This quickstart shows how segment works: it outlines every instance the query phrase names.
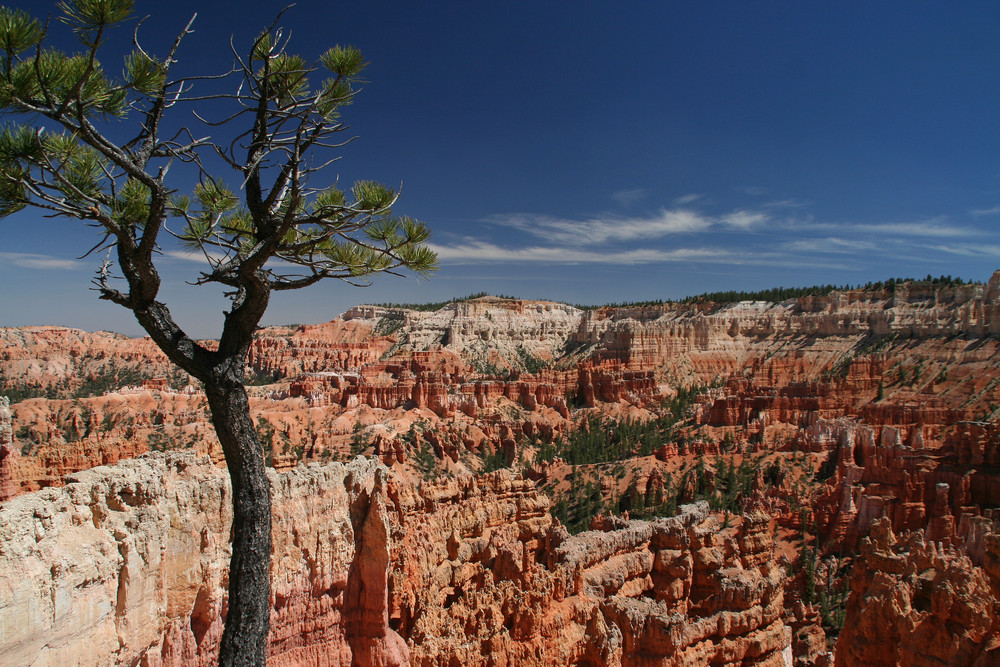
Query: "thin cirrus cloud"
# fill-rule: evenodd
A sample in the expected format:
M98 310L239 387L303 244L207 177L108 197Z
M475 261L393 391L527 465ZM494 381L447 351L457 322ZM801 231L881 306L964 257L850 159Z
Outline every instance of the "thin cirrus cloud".
M633 206L648 196L648 191L643 188L633 188L616 191L612 194L612 198L621 205L625 207Z
M522 248L504 248L488 242L469 240L463 243L447 246L432 245L440 260L453 264L474 264L488 262L499 262L542 263L547 265L594 264L627 265L641 265L675 263L690 263L798 267L844 268L843 264L818 261L814 258L787 255L779 252L761 253L740 252L718 248L678 248L667 250L652 248L645 248L607 252L576 248L534 246Z
M843 234L847 233L857 236L874 236L881 240L896 238L947 238L981 236L984 231L969 227L965 227L949 223L941 219L933 219L924 221L879 223L840 223L808 222L795 222L789 226L790 230L801 233L832 232Z
M892 223L870 224L861 226L867 232L877 234L884 234L904 236L933 237L944 237L971 236L980 233L976 230L931 220L923 222L903 223Z
M793 199L784 199L782 200L775 200L764 203L764 207L771 209L792 209L801 208L809 206L808 202L804 202Z
M177 260L196 263L207 264L207 259L205 253L194 250L169 250L162 253L165 257ZM217 252L209 252L208 257L215 261L224 261L226 256Z
M748 230L755 226L768 221L770 219L768 215L764 213L744 210L739 210L726 215L721 218L721 222L729 227L744 230Z
M996 244L959 244L955 245L934 245L933 249L939 251L955 255L959 255L978 258L986 258L990 257L1000 259L1000 245Z
M988 216L995 215L1000 215L1000 205L998 205L988 209L979 209L971 210L970 214L976 217Z
M681 248L668 250L645 248L609 252L583 249L549 246L532 246L520 248L505 248L489 242L470 240L463 243L446 246L432 245L440 260L453 263L496 262L533 262L567 264L601 263L608 264L643 264L667 262L699 261L704 262L724 262L737 260L738 256L728 250L707 248Z
M20 268L46 270L74 270L83 268L83 264L79 261L60 258L42 254L7 252L0 252L0 263L11 265Z
M674 201L675 204L679 206L690 204L703 198L703 195L695 193L691 193L677 198Z
M868 241L859 241L830 237L819 239L804 239L788 242L781 244L781 250L788 253L798 253L846 254L851 255L863 252L878 250L878 244Z
M672 208L644 217L614 217L572 219L534 214L494 215L483 222L518 230L539 240L543 243L498 245L482 239L468 238L452 244L434 245L443 262L544 262L568 264L642 264L680 262L729 262L737 264L770 263L787 265L806 265L824 256L862 256L877 252L887 243L910 245L922 239L961 239L982 233L972 228L955 225L942 218L908 222L868 223L828 223L772 217L773 210L738 209L718 216L710 216L689 208ZM770 238L772 242L752 252L747 240L735 246L724 236L709 236L721 232L739 232L759 237L754 243ZM680 235L707 240L696 245L657 247L656 241ZM781 236L792 236L787 240L776 245L773 240ZM791 206L791 201L780 204Z
M687 209L663 209L658 214L648 217L618 218L613 217L576 220L529 214L517 214L488 217L485 221L493 224L514 228L558 245L573 246L583 246L658 238L675 234L705 232L714 224L711 219Z

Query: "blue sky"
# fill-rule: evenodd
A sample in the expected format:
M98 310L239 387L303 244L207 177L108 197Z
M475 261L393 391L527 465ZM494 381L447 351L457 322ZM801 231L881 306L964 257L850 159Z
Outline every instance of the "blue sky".
M994 2L571 2L369 2L349 4L305 1L288 11L280 22L291 30L293 49L315 56L336 42L358 45L370 62L367 87L345 115L356 137L329 173L346 184L367 177L403 187L398 211L429 223L442 268L430 279L382 277L364 291L335 282L273 296L266 323L327 321L355 303L436 301L480 291L580 303L676 298L705 291L848 283L932 273L985 281L1000 264L1000 4ZM99 259L76 260L96 241L91 228L28 211L0 221L0 325L59 324L140 334L128 311L96 299L88 287ZM285 3L137 2L137 15L152 15L139 32L159 54L197 10L196 30L180 50L181 67L220 71L230 64L228 36L245 45ZM195 336L216 336L225 302L219 292L185 285L201 268L193 261L169 255L163 260L164 297ZM46 3L9 3L35 11Z

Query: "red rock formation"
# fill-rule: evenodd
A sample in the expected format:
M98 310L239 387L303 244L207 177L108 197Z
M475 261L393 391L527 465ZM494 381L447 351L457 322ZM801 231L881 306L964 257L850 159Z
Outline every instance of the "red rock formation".
M459 411L475 418L480 409L492 407L503 397L531 411L542 405L556 410L565 417L569 417L569 402L578 399L586 406L593 407L601 403L628 402L635 405L651 404L659 399L659 389L651 372L628 371L618 362L607 362L597 365L587 362L572 370L545 369L534 375L523 373L510 380L487 378L470 381L471 371L464 367L455 354L436 351L436 357L452 367L426 363L430 353L414 353L413 358L365 365L359 373L344 374L330 371L299 376L290 382L288 396L308 398L310 405L319 407L333 405L352 408L362 405L389 410L399 407L427 409L446 419Z
M29 399L13 406L13 418L19 436L0 466L0 479L5 480L7 492L0 488L0 501L20 493L63 484L64 477L72 473L134 457L153 449L173 448L190 448L202 454L208 453L221 460L219 448L212 429L203 397L180 392L140 390L126 394L112 393L101 397L70 400Z
M994 471L1000 452L1000 424L965 424L961 430L948 429L943 439L923 437L927 427L916 425L902 427L886 426L875 428L847 420L832 422L818 422L807 430L805 438L830 452L837 462L836 473L816 500L813 509L828 552L853 551L878 518L886 517L895 531L927 529L927 539L956 545L968 540L968 532L983 508L993 504L998 495L992 495L1000 486L1000 477ZM977 468L961 463L974 457L981 462Z
M375 472L374 484L370 492L359 486L352 494L351 518L354 530L355 556L350 568L344 599L344 623L347 640L352 650L352 664L361 667L401 667L409 664L409 650L404 640L388 625L388 582L387 575L390 562L390 529L386 506L386 478L384 468Z
M686 507L679 517L651 522L611 521L605 529L570 537L554 523L532 485L505 472L416 486L389 477L386 469L360 459L348 465L311 466L271 476L274 505L270 665L484 665L515 660L526 665L602 664L628 665L651 659L662 665L779 665L789 640L781 619L783 570L772 565L766 520L757 519L723 530L704 504ZM0 506L0 625L0 653L14 663L82 661L108 664L191 665L214 664L224 613L229 514L226 472L187 453L143 458L76 474L66 487L23 495Z
M273 327L263 329L252 344L248 358L248 366L252 376L270 375L279 378L326 371L354 371L367 364L376 363L394 345L391 339L373 335L372 327L360 322L344 322L336 320L328 323L316 325L303 325L292 329Z
M629 665L644 660L666 665L747 664L782 664L781 652L788 644L781 618L782 572L772 566L770 536L758 520L749 522L745 530L722 531L703 505L688 507L680 517L653 522L609 521L602 530L569 537L559 526L553 527L544 502L525 493L531 487L500 472L457 484L453 481L424 486L419 497L400 492L401 522L405 532L392 586L400 632L412 642L411 661L416 665L448 664L449 658L462 664L487 665L501 659L532 665L594 664Z
M171 363L149 338L132 339L122 335L105 332L90 333L63 327L26 327L22 328L0 328L0 377L6 380L0 387L0 394L12 389L36 389L43 395L48 391L69 395L85 381L97 382L102 379L119 375L139 380L150 377L177 375Z
M1000 665L1000 579L996 578L997 571L976 566L966 555L927 539L919 532L895 536L888 520L882 519L873 524L871 535L863 540L852 578L852 592L848 602L847 622L837 644L836 665L845 667L862 666L869 667L950 665L959 666ZM999 516L990 534L991 564L996 562L1000 520Z
M248 367L255 381L283 381L251 390L265 447L274 466L292 476L298 462L373 450L397 475L342 529L352 536L342 553L368 551L370 563L390 562L387 580L377 578L381 566L349 578L350 562L338 559L337 572L314 579L315 549L297 533L280 549L310 565L276 584L274 654L282 660L331 664L406 660L394 633L406 638L414 664L441 664L438 655L481 665L485 653L528 664L679 664L683 661L769 665L790 643L798 664L820 666L827 660L815 610L796 603L801 582L788 583L791 609L783 609L765 547L771 534L750 516L718 535L706 536L711 520L646 529L611 518L582 542L555 529L529 484L500 476L416 488L418 453L433 451L432 474L463 474L479 465L467 456L500 451L513 460L518 443L539 434L552 437L573 427L575 409L642 417L679 386L716 383L677 438L661 446L651 469L635 477L647 495L663 486L662 471L694 457L766 455L779 464L773 485L754 480L755 497L744 508L770 511L791 544L818 528L820 549L851 554L883 517L895 532L916 531L949 554L943 588L954 587L964 556L991 582L1000 570L1000 547L989 509L1000 495L1000 434L996 398L1000 383L1000 271L986 284L936 290L898 285L894 294L854 291L775 303L681 304L586 311L559 304L488 298L450 306L434 313L362 306L325 325L266 329L255 343ZM66 398L122 372L147 387L74 401L35 399L14 404L15 440L0 441L0 498L63 482L65 475L170 443L217 455L202 399L169 391L169 367L149 341L55 328L0 329L0 376L16 391L53 391ZM227 539L222 528L168 543L187 574L208 583L169 591L169 627L146 661L171 664L210 659L224 602L216 560ZM892 625L900 642L915 622L933 641L952 641L956 661L977 644L991 657L989 641L946 639L963 612L957 607L941 629L918 614L923 585L906 580L912 605L854 605L859 638L880 622ZM131 577L151 562L130 547L108 543ZM885 549L861 550L874 592L888 576L878 563ZM606 556L601 563L573 555L572 545ZM129 611L118 622L125 633L138 627ZM348 587L347 579L374 582L364 590ZM917 547L907 548L920 563L930 558ZM539 465L533 473L543 479L551 470Z
M9 399L0 395L0 501L14 496L18 490L18 486L13 479L13 461L19 457L19 453L13 444L13 432L11 424L11 414L9 408Z

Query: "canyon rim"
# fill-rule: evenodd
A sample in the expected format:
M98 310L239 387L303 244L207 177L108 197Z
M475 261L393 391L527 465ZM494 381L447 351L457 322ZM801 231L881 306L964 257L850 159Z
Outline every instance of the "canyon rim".
M426 309L362 305L325 324L265 328L255 338L248 360L248 391L266 458L274 506L268 665L998 665L1000 658L1000 281L1000 271L981 284L910 280L781 299L710 300L584 309L559 303L481 296ZM226 606L231 492L202 392L147 340L52 326L0 329L0 520L0 663L41 665L215 665Z

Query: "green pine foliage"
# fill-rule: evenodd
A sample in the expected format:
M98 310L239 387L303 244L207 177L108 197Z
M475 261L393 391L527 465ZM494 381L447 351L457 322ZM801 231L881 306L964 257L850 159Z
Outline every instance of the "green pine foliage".
M479 471L483 474L510 467L511 463L501 448L497 447L496 449L486 453L482 457L482 467Z
M734 303L744 301L761 301L775 303L808 296L824 296L836 291L848 289L850 286L837 286L829 284L815 286L786 288L780 287L757 291L741 291L733 290L705 293L683 299L680 303L699 303L710 302L719 304Z
M478 292L469 295L444 301L421 303L381 303L372 305L389 309L410 310L428 312L435 312L449 305L456 303L461 303L485 297L492 296L499 299L512 300L518 300L518 297L503 295L492 295L486 292Z
M108 392L127 386L138 386L149 380L153 379L159 375L137 366L122 364L113 359L99 367L89 367L79 359L71 359L72 369L62 381L44 386L25 381L20 378L10 378L5 381L0 376L0 394L8 396L12 405L31 398L62 399L76 399L101 396ZM174 389L181 389L191 381L188 374L173 366L167 373L168 386Z
M600 483L587 477L581 468L574 468L569 478L570 486L567 492L557 495L550 510L553 516L563 524L572 535L589 529L592 518L607 509L601 491Z
M677 427L684 419L688 409L703 391L703 387L696 386L691 388L681 388L675 397L663 405L661 416L648 421L618 420L589 415L567 436L552 442L541 442L536 453L536 461L553 462L557 457L572 465L587 465L626 460L631 458L649 456L665 443L673 441Z
M366 433L366 429L361 422L356 422L352 429L352 434L350 442L350 456L353 458L363 453L370 443L368 435Z
M897 287L906 284L915 289L934 288L946 288L974 284L973 281L949 275L934 277L929 274L924 278L890 278L884 281L871 281L858 286L829 284L798 287L778 287L755 291L729 290L711 292L685 297L676 301L668 299L613 302L604 304L566 304L581 310L594 310L604 308L628 308L661 307L667 304L676 303L686 304L699 303L729 304L744 301L759 301L775 303L810 296L826 296L833 292L857 289L868 292L893 295ZM382 307L423 311L436 311L450 304L462 302L491 295L487 292L480 292L447 301L424 303L392 303L374 304ZM502 299L519 300L518 296L492 295Z

